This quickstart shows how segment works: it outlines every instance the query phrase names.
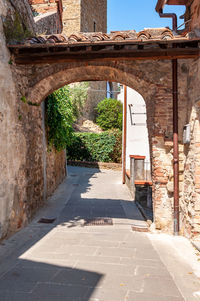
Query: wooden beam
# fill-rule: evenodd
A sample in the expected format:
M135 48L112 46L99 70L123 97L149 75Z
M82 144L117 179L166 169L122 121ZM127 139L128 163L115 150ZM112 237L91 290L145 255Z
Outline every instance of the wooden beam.
M16 64L46 64L46 63L50 64L68 62L83 62L100 60L101 61L124 60L165 60L180 59L195 58L200 57L200 48L174 48L164 49L158 48L156 49L149 49L137 50L137 49L130 51L131 50L115 51L109 52L105 51L97 52L90 51L84 52L71 52L45 53L23 53L15 55L14 60Z

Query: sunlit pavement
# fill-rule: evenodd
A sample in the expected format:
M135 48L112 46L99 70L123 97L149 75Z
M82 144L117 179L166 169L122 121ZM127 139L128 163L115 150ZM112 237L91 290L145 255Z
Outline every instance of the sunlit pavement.
M0 301L86 301L158 301L200 300L200 283L195 274L194 268L200 271L194 251L187 240L183 238L175 238L163 235L140 233L132 231L131 225L144 225L144 221L133 201L126 186L121 185L121 172L112 171L70 167L68 177L52 197L45 208L41 211L30 225L3 243L0 247L0 271L1 275L0 284ZM112 219L113 225L84 225L84 221L96 218L107 218ZM52 224L42 224L37 222L41 217L57 219Z

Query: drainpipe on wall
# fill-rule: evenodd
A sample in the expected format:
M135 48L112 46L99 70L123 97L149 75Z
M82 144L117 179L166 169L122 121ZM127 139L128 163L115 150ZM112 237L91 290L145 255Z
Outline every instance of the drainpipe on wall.
M177 59L173 59L175 60L172 60L172 64L173 90L173 159L174 179L174 235L178 235L179 233L179 156L178 135L178 64Z
M123 159L122 163L123 175L123 181L122 179L123 184L125 184L126 170L126 152L127 136L127 86L124 85L124 99L123 114L124 118L123 119L123 154L122 159Z
M179 235L179 156L178 135L178 60L173 58L172 63L172 74L173 106L173 162L174 184L174 235ZM163 12L162 8L159 12L160 17L163 18L172 18L173 22L173 31L177 33L177 18L176 14L172 13L163 13ZM173 45L174 48L176 48L176 45Z
M163 9L162 8L159 12L159 16L162 18L172 18L173 27L173 31L176 32L177 32L177 15L174 13L163 13Z

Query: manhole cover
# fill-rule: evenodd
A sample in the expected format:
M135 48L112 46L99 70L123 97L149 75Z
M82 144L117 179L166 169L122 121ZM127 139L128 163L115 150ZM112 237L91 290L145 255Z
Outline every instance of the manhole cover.
M133 231L140 232L148 232L149 230L148 226L144 225L145 226L141 225L133 225L132 228Z
M97 225L95 226L101 225L99 226L106 225L113 225L113 222L111 218L96 218L94 219L85 219L84 222L84 226L92 226L95 225L93 226Z
M48 224L52 223L57 219L55 218L42 218L37 222L39 223L43 223Z

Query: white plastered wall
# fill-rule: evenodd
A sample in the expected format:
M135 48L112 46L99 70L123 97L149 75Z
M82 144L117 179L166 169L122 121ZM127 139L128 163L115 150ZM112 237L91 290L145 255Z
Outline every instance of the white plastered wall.
M142 96L137 92L131 88L127 87L127 134L126 157L126 169L130 169L130 155L138 155L146 157L145 162L145 169L150 171L150 158L149 143L147 125L146 118L147 120L146 111L146 107L145 102ZM118 96L118 98L123 104L124 100L124 88L125 87L121 86L121 91ZM131 112L129 111L131 107Z

